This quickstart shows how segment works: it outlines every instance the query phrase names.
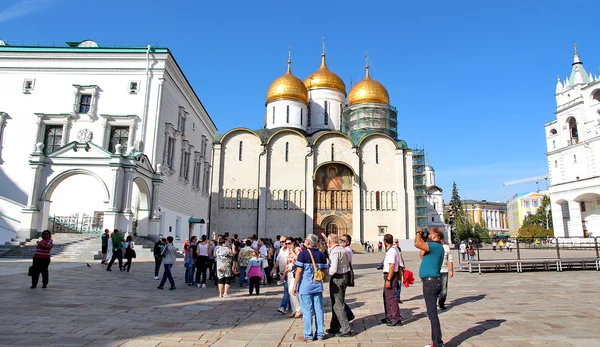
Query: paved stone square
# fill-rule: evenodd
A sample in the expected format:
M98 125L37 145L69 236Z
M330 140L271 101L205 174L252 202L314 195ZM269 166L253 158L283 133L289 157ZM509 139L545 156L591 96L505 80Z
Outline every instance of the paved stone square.
M179 260L174 269L178 288L173 291L155 289L159 282L152 279L153 262L134 262L131 273L115 271L109 272L97 262L88 267L83 263L53 261L50 267L49 289L29 289L31 279L25 275L30 261L0 259L0 346L180 346L203 345L226 346L301 346L307 344L296 340L302 333L302 319L290 319L276 311L281 298L282 287L270 286L263 288L260 296L249 297L246 290L233 292L231 298L219 299L214 288L191 288L183 284L183 262ZM446 346L600 346L598 297L600 293L600 273L593 270L583 271L468 274L464 272L456 274L450 281L448 310L440 314ZM348 290L348 301L356 316L352 326L357 336L346 338L330 338L321 343L313 341L310 345L373 346L423 346L430 343L430 330L419 283L403 289L401 311L405 325L391 328L379 323L383 313L381 289L383 284L380 272L374 269L383 257L383 253L354 255L357 286ZM417 253L406 252L404 256L409 269L417 272L420 261ZM327 298L325 320L327 329L331 316L330 303Z

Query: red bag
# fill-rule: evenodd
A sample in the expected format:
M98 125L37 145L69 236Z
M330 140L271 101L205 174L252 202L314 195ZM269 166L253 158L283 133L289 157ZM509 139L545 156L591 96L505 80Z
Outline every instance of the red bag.
M414 274L409 270L405 269L403 272L403 283L407 289L410 285L414 284Z

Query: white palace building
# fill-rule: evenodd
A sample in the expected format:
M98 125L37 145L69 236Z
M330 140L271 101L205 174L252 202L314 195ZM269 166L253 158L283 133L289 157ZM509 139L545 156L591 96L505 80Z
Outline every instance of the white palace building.
M556 119L545 124L546 141L550 183L549 189L551 201L552 217L555 236L564 237L600 236L600 78L586 71L575 46L574 58L570 76L562 82L559 76L556 88Z
M68 228L84 231L96 231L115 228L153 238L170 235L182 241L192 232L198 234L206 232L209 211L212 144L215 126L169 50L150 46L139 48L116 48L100 47L93 41L69 42L63 47L37 47L15 46L0 41L0 243L16 237L22 239L34 236L43 229Z
M415 226L415 195L413 185L413 167L412 150L397 135L397 113L384 86L370 77L368 64L364 79L353 86L348 92L341 78L329 70L323 52L319 69L303 81L291 73L291 62L288 58L287 72L273 81L266 93L264 128L257 130L237 128L215 136L210 224L211 230L218 233L235 232L241 235L257 234L261 237L274 237L278 234L297 236L320 232L350 234L355 242L378 242L383 234L390 233L403 240L414 238Z

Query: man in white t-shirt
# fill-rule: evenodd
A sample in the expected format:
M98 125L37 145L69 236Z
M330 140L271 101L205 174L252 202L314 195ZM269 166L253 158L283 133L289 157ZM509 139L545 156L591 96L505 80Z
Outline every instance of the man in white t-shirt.
M386 252L383 264L383 276L385 282L383 292L384 305L386 316L382 321L391 327L401 325L401 319L399 307L396 295L396 291L398 284L400 260L400 256L398 250L393 245L393 236L389 234L384 235L384 244Z
M460 251L462 259L462 260L466 260L466 244L463 242L461 242L460 245Z
M453 258L451 254L449 246L442 241L442 246L444 250L444 256L443 261L440 272L441 291L439 297L439 305L440 309L445 310L446 308L445 303L447 296L448 281L449 277L453 277L454 272L453 267Z

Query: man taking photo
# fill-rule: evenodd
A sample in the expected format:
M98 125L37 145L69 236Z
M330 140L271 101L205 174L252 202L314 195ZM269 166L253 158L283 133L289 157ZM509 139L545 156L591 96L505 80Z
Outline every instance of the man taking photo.
M438 297L441 291L440 270L444 259L444 250L441 243L443 239L443 231L438 228L433 228L428 232L424 232L422 228L418 228L415 235L414 246L420 250L420 255L422 260L419 271L419 276L423 283L423 295L425 302L428 316L430 321L432 341L431 347L443 347L442 334L437 309L437 303Z

